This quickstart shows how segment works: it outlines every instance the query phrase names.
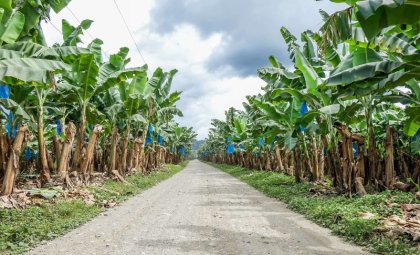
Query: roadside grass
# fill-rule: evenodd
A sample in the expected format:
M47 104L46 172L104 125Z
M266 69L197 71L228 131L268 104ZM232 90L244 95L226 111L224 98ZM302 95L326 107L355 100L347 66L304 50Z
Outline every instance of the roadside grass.
M121 202L149 188L181 171L189 163L185 161L178 165L165 165L162 170L154 172L146 176L139 174L135 174L126 178L127 184L111 180L105 181L103 185L99 187L89 187L90 192L95 196L95 204L90 206L80 199L72 200L57 199L49 203L45 203L35 207L31 207L24 209L0 209L0 254L20 254L28 250L43 241L56 238L85 223L105 210L101 205L101 201L110 200Z
M317 187L309 182L295 183L293 177L281 173L267 172L246 169L236 166L217 164L209 164L241 180L272 198L277 198L288 204L289 208L304 215L307 218L322 226L329 228L336 234L343 237L346 241L351 241L359 245L367 246L370 251L381 254L399 255L420 254L420 251L413 244L409 242L408 238L400 237L396 240L392 240L388 237L379 233L376 229L381 226L383 219L392 215L401 215L401 212L397 204L410 203L418 202L414 194L395 191L387 191L379 193L366 195L362 197L354 196L350 199L348 196L338 195L316 195L309 190ZM361 218L361 213L370 213L374 215L372 218ZM396 206L388 206L394 204Z

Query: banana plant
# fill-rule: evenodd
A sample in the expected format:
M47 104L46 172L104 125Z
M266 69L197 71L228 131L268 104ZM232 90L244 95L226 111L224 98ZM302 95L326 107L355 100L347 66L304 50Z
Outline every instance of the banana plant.
M40 1L36 3L27 1L18 3L15 1L3 1L0 7L0 70L0 80L6 84L11 85L30 85L35 86L38 102L38 144L41 154L42 171L41 169L41 181L49 181L50 177L48 166L46 160L45 153L43 122L43 98L42 91L47 83L50 87L55 81L53 75L54 72L60 72L70 69L63 61L63 56L73 54L78 49L64 49L60 50L47 47L42 35L42 30L40 27L40 23L48 14L50 6L58 13L70 1L57 1L51 4L47 2L44 3ZM5 186L12 187L13 180L9 178L4 180ZM20 43L28 37L41 44L33 43L29 40ZM14 174L6 173L6 176L13 178ZM10 189L3 192L10 193ZM41 5L48 8L39 8ZM35 34L39 36L32 36Z
M125 152L118 156L118 139L112 139L115 152L112 157L116 159L121 156L130 168L140 154L138 145L141 140L138 136L146 136L148 127L154 125L163 134L170 145L171 137L175 138L174 142L184 151L188 149L194 136L192 129L180 128L173 120L175 116L182 116L182 112L175 106L182 93L171 91L171 83L176 71L164 72L159 67L150 79L147 76L147 66L132 68L126 68L129 62L128 49L124 47L104 61L101 48L102 41L96 38L84 48L80 47L82 43L81 37L92 24L92 20L83 20L79 25L74 26L64 19L62 23L63 43L48 48L40 25L42 20L48 22L50 9L58 14L71 0L38 1L22 0L0 1L0 81L2 92L1 105L1 130L5 120L9 135L5 137L2 129L0 135L0 172L3 182L0 193L8 195L12 192L17 172L20 155L9 155L10 149L5 150L5 144L13 147L13 153L19 153L22 146L28 146L29 152L38 150L33 143L25 139L30 137L29 132L35 132L37 136L39 162L42 185L50 181L50 169L57 167L59 176L65 187L72 188L73 182L68 174L69 161L75 170L81 170L83 177L88 177L96 165L104 168L108 149L105 137L96 145L102 129L100 125L93 127L93 123L105 125L107 134L118 134L117 126L125 137L123 146ZM34 160L29 161L23 166L32 168ZM86 134L90 135L89 143L85 148ZM135 138L131 151L129 142L130 138ZM23 125L14 135L15 126ZM76 149L72 144L77 133ZM155 156L153 150L148 155L149 159ZM109 170L113 175L115 166L110 166ZM46 115L55 122L46 122ZM86 152L81 160L82 149ZM78 124L78 133L73 122ZM163 157L165 153L160 153L159 158ZM65 128L65 134L59 134ZM127 151L131 152L127 159ZM53 144L54 150L49 150Z
M122 151L122 162L120 171L123 174L127 171L127 158L129 142L130 135L132 132L132 124L136 123L140 126L145 124L146 120L142 114L141 115L141 110L146 107L147 94L147 66L143 66L143 72L138 74L128 83L121 83L118 87L119 94L123 107L125 111L121 114L125 115L125 126L126 132L124 136Z
M88 113L94 113L94 108L91 103L93 97L127 80L144 73L144 68L124 68L129 61L127 58L128 48L121 48L119 52L110 56L109 62L100 62L101 58L98 57L101 55L100 45L103 43L99 40L95 40L87 47L90 49L95 49L95 53L86 53L82 54L72 62L72 70L62 75L62 82L58 84L59 91L63 93L67 99L75 101L78 105L77 111L80 117L76 152L73 163L75 167L79 166L79 162L82 144L85 140Z
M0 60L4 66L4 71L0 79L7 84L14 86L29 86L33 88L33 104L35 108L34 117L36 119L39 153L41 161L41 178L43 182L49 182L50 178L50 171L47 160L47 152L45 147L44 128L44 104L47 100L47 96L54 90L56 81L54 75L70 70L70 66L65 63L65 59L72 58L85 51L76 47L57 47L51 48L31 42L20 42L18 43L4 45L0 50L0 55L7 58ZM33 68L33 65L40 67L38 68Z
M44 0L35 1L25 0L21 1L15 0L8 0L0 2L0 46L4 43L11 44L20 41L31 41L46 46L47 46L41 25L41 20L49 21L49 14L51 9L56 13L58 13L69 4L71 0L56 0L52 1Z
M268 84L263 88L264 94L250 97L244 108L252 113L246 116L253 124L243 132L243 118L228 111L226 121L212 121L213 126L205 143L203 152L206 157L218 161L223 158L218 155L226 144L223 140L230 135L240 137L238 141L244 139L244 134L252 141L261 136L285 145L286 149L294 151L293 157L303 159L295 162L294 168L303 169L313 169L313 175L317 175L317 161L321 170L325 159L327 174L331 175L338 190L351 193L354 189L360 194L365 194L364 185L374 185L379 189L392 186L395 172L394 157L399 157L398 171L405 177L413 176L418 182L419 176L410 172L408 168L409 162L416 162L416 156L420 123L419 98L419 45L420 21L418 1L332 0L332 2L348 3L349 7L341 11L331 14L321 11L324 23L319 32L305 31L301 36L301 43L284 27L280 31L285 41L295 69L288 70L272 56L268 59L272 66L259 69L257 74ZM364 165L365 148L367 148L368 164ZM247 147L247 151L255 151L255 144ZM411 155L402 153L402 151L413 149ZM313 162L302 168L301 162ZM305 176L311 179L310 173L300 173ZM397 152L393 149L396 143L399 147ZM384 144L378 140L386 140ZM232 126L231 115L234 119ZM253 162L252 167L258 166Z

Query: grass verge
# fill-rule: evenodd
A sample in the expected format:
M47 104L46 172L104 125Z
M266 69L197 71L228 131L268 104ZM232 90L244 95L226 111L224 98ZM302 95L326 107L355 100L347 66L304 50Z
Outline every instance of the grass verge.
M294 178L280 173L267 172L245 169L240 167L220 164L210 164L213 166L245 182L270 197L277 198L287 203L289 208L304 215L309 219L322 226L330 228L336 234L343 237L348 241L351 241L359 245L367 246L370 251L382 254L399 255L420 254L420 252L407 238L399 236L396 240L392 240L388 237L380 234L375 229L381 225L383 219L391 215L400 215L401 213L398 206L388 206L391 204L400 204L418 202L414 194L395 191L390 191L358 197L349 198L345 196L332 195L320 196L316 196L309 191L315 187L315 185L307 182L303 183L295 183ZM372 213L374 217L367 219L360 217L361 213Z
M50 203L41 204L40 206L23 209L0 209L0 254L19 254L28 250L43 241L53 239L85 223L105 210L101 206L100 202L106 200L111 200L121 202L149 188L181 171L186 166L187 162L184 162L179 165L166 165L163 171L152 172L150 175L144 176L140 174L135 174L126 178L127 184L125 184L111 180L105 181L103 185L99 187L90 187L89 189L94 196L96 203L90 206L80 200L69 200L58 199Z

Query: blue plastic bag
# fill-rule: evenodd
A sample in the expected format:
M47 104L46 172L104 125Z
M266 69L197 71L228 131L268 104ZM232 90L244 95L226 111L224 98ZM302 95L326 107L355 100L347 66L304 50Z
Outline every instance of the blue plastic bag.
M420 128L416 133L412 139L413 142L417 141L417 140L420 136Z
M145 146L146 145L148 145L152 143L153 142L153 138L152 137L148 135L146 138Z
M31 160L32 155L32 151L31 151L30 147L26 147L25 152L25 160L27 161Z
M259 140L259 145L260 147L264 146L264 144L265 142L263 137L260 137Z
M17 126L13 126L13 118L11 110L10 112L9 110L8 119L6 123L6 130L9 137L15 138L17 133Z
M309 111L308 108L307 103L305 100L302 104L300 112L300 117L302 117ZM305 131L305 127L301 126L299 128L301 132L304 132Z
M353 143L352 145L355 159L359 154L359 146L358 148L357 144Z
M153 125L149 123L148 130L149 134L153 135L154 131Z
M159 145L163 145L164 143L164 139L161 135L157 135L157 140Z
M57 136L61 136L62 132L61 122L60 119L57 119L56 124L56 130Z
M233 154L235 150L235 148L234 144L230 144L228 145L226 150L228 154Z
M8 85L4 85L0 83L0 98L2 98L6 99L10 98L10 87Z

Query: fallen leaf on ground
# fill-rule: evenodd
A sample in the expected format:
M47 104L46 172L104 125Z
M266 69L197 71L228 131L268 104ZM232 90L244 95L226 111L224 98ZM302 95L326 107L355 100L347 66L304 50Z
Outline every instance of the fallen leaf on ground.
M418 242L420 241L420 204L402 204L401 208L403 216L402 218L396 215L392 215L385 220L383 226L377 230L387 233L391 238L395 239L401 235L407 234L411 237L413 241Z

